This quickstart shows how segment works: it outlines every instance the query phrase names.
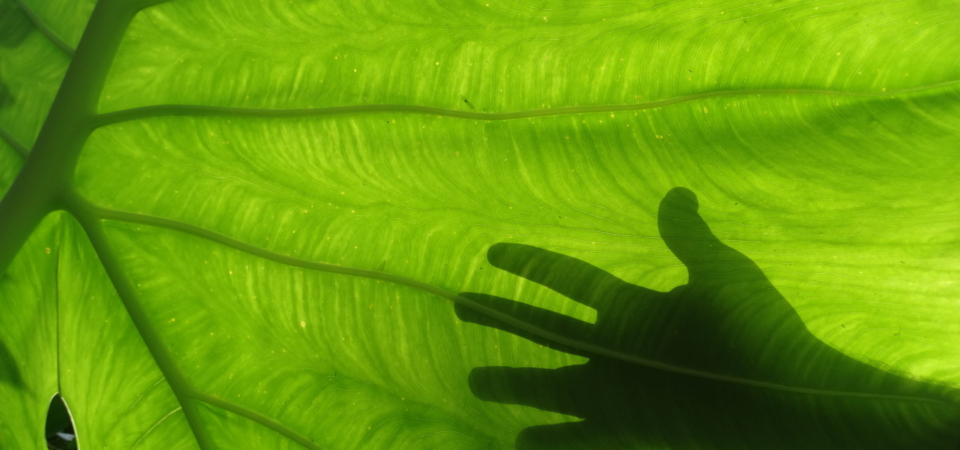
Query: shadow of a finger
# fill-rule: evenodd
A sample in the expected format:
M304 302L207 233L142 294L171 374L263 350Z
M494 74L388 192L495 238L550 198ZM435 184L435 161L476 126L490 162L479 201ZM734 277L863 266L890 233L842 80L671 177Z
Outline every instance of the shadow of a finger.
M543 410L581 417L585 414L582 408L588 406L589 402L576 397L583 392L581 388L586 381L585 376L588 369L583 364L555 369L521 368L492 366L473 369L469 376L469 384L472 392L481 400L528 406Z
M720 241L714 234L699 213L699 201L693 192L685 188L678 187L671 190L660 203L658 214L658 229L663 241L674 254L687 268L691 284L700 284L705 282L732 281L740 279L764 279L758 267L749 258Z
M550 411L570 411L585 421L526 428L517 436L517 448L522 450L545 449L589 449L622 450L642 448L775 449L789 450L862 448L899 450L926 449L953 449L960 436L952 426L958 418L958 410L951 405L871 399L859 399L791 394L779 395L764 389L681 375L599 358L582 365L575 378L562 379L562 368L543 378L529 377L525 374L495 377L497 382L517 381L514 388L499 386L496 402L534 406L550 404ZM552 396L543 393L546 388L556 389ZM572 402L576 407L566 408L563 402Z
M597 437L603 435L598 433L592 426L585 421L535 426L524 429L516 438L516 450L550 450L572 448L576 448L578 443L599 444ZM604 446L597 446L593 448L611 448Z
M609 307L609 302L628 297L640 300L658 295L659 292L647 289L628 283L605 271L586 262L566 255L527 245L518 244L498 243L488 249L488 260L493 266L535 282L551 289L573 300L596 309L599 315Z
M504 298L485 294L467 293L460 293L462 297L516 318L535 327L568 337L584 341L591 341L593 334L593 325L558 313ZM585 356L584 351L552 341L530 331L508 324L460 304L455 304L454 310L460 320L508 332L550 348L573 354Z

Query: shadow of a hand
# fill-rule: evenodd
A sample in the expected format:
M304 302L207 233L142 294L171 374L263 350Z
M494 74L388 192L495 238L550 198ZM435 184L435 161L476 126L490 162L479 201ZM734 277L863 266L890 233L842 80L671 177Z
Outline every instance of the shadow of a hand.
M482 400L518 404L580 417L584 421L531 427L516 438L519 449L606 448L956 448L960 438L956 429L958 407L949 400L950 389L924 383L880 370L851 358L826 345L807 330L801 318L752 260L718 240L698 213L697 197L688 190L676 187L661 201L658 224L662 239L687 268L690 282L665 293L633 285L576 258L525 245L496 244L487 251L491 265L543 285L598 311L595 325L533 306L490 295L466 293L462 296L543 329L589 344L680 369L671 372L562 346L457 304L456 311L461 320L494 327L554 348L591 358L586 364L555 369L488 367L473 369L469 380L472 391Z

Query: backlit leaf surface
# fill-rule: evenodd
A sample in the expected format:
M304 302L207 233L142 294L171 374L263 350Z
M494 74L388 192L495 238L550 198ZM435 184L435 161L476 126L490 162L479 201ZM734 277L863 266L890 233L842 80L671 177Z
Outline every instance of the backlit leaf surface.
M205 0L68 2L41 0L2 0L0 23L0 192L8 193L0 206L0 399L0 448L44 448L43 425L51 396L60 391L73 417L81 448L485 449L494 448L955 448L960 442L960 163L959 5L954 1L740 2L507 1L403 2Z

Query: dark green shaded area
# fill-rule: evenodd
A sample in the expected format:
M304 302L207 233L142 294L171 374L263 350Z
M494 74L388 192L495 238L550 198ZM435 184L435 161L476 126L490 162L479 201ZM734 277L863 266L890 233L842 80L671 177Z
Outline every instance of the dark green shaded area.
M29 18L20 7L15 0L0 0L0 47L7 48L17 48L27 37L33 28ZM0 108L6 107L15 102L15 99L7 85L3 81L3 73L0 73Z
M25 387L18 365L6 344L0 339L0 381L21 389Z
M34 28L29 17L15 0L0 0L0 47L10 48L14 48L20 45L27 37Z
M633 285L583 261L536 247L500 243L489 248L488 260L494 266L540 284L598 311L595 325L512 300L468 292L465 297L539 327L603 347L676 366L740 379L757 380L825 392L816 393L786 392L676 373L594 355L579 349L563 347L459 305L454 308L461 319L507 331L549 347L591 358L586 364L555 369L492 367L475 368L469 376L470 389L482 400L518 404L579 417L584 421L527 428L517 438L518 449L607 448L764 448L797 449L821 448L952 449L960 442L960 410L952 403L957 391L880 370L838 352L809 332L798 314L751 259L719 240L699 214L697 197L687 189L675 188L661 201L657 223L662 239L689 271L689 283L664 293Z
M4 108L15 102L15 99L6 84L0 78L0 109Z

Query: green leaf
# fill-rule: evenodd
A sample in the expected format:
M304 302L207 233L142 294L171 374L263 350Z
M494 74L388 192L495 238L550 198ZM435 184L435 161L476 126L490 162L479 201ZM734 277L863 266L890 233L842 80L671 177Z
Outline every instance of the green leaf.
M960 442L960 228L956 142L960 135L960 62L957 58L959 5L951 1L752 2L470 1L341 2L102 0L91 2L2 0L0 11L0 393L0 448L43 448L50 397L59 392L72 418L79 448L491 449L955 448Z

